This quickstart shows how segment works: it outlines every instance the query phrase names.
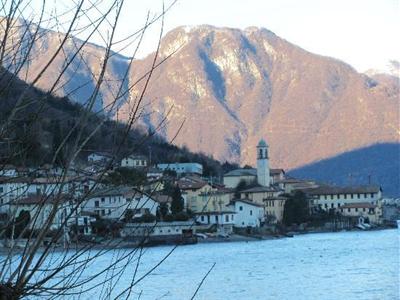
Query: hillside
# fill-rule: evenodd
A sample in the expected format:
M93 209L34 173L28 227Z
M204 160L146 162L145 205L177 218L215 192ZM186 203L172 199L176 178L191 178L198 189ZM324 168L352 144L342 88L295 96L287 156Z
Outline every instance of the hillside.
M383 143L399 143L399 81L397 77L385 74L361 74L349 65L341 61L311 53L279 37L266 29L253 27L242 30L204 25L190 28L180 27L166 34L162 41L160 59L177 50L175 54L159 67L154 74L144 102L141 107L143 111L141 120L144 130L154 129L165 117L168 121L159 134L168 139L173 138L184 120L184 126L174 141L176 145L185 146L192 151L207 153L222 161L227 160L243 164L254 164L255 158L254 146L262 136L269 143L272 166L288 169L293 169L342 155L357 149L368 147ZM63 80L66 84L59 90L60 94L68 94L77 88L76 79L90 81L91 73L99 62L92 57L101 58L101 48L90 44L84 47L88 68L79 68L79 77L73 71ZM135 60L125 85L132 84L149 70L153 54L142 60ZM119 113L113 116L125 121L141 88L140 83L129 92L128 96L121 100ZM109 80L121 78L127 67L126 58L115 55L116 61L111 61L107 73ZM50 54L59 33L46 31L39 47L42 58ZM100 107L112 101L111 95L103 91L95 107ZM68 53L79 40L72 38L65 52ZM75 92L70 98L81 103L85 97L80 97ZM43 80L38 86L46 90L50 81ZM383 164L374 164L378 173L383 171ZM90 91L90 85L83 87L83 93ZM346 161L337 167L344 170ZM104 86L105 91L114 91ZM384 160L386 154L380 153Z
M39 166L46 163L50 163L56 150L63 138L72 133L61 153L55 163L61 166L69 154L69 150L75 141L76 133L73 129L75 124L85 112L84 108L79 104L73 103L67 98L55 97L36 88L30 87L24 82L16 78L6 70L0 68L0 126L1 130L0 141L0 170L4 164L13 164L19 166ZM182 149L168 143L158 135L150 136L145 132L138 130L131 130L123 143L122 139L126 130L126 125L89 112L88 122L83 128L82 140L86 139L100 123L100 128L93 135L80 153L77 160L78 164L84 160L88 154L94 151L104 151L114 154L117 160L124 156L132 153L148 155L151 149L152 163L167 162L187 162L192 161L201 163L204 167L205 175L211 174L216 176L224 172L224 168L233 168L228 164L223 166L217 161L203 154L193 153L186 149ZM21 99L18 111L10 118L12 111L17 107L16 102ZM118 153L116 147L121 145Z

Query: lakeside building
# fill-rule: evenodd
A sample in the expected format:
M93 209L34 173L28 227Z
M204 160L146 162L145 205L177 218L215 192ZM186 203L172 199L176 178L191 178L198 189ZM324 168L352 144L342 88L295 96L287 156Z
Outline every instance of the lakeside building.
M128 223L121 229L121 235L125 240L129 240L145 244L156 244L175 243L184 244L197 242L195 235L195 227L193 226L193 222L181 221L175 221L173 222L164 222L142 223Z
M199 211L203 208L200 207L198 198L200 194L207 193L216 190L214 187L207 182L203 180L199 177L190 176L186 176L181 178L177 181L177 185L181 191L184 202L184 207L191 210L195 212Z
M228 205L231 209L231 210L235 211L234 220L234 227L242 228L253 227L260 227L264 222L264 206L253 202L247 199L233 199Z
M382 190L380 186L373 185L365 186L340 187L323 185L316 188L302 190L311 197L311 205L315 208L323 209L327 211L330 209L337 209L344 205L354 203L368 203L378 205L382 200Z
M10 211L13 216L18 217L22 211L28 212L30 217L29 219L28 228L36 230L40 229L47 225L47 222L51 213L56 209L55 215L50 226L50 230L54 230L58 229L63 225L67 226L67 223L63 224L68 216L73 219L73 200L67 195L60 195L55 196L51 195L50 196L42 195L33 195L15 200L10 203Z
M163 171L167 171L167 170L171 171L175 171L178 175L187 174L195 174L202 175L203 173L203 167L201 164L197 163L160 163L162 164L157 164L157 168Z
M123 158L120 163L121 167L132 168L145 168L148 166L148 162L147 157L146 157L142 155L130 155L130 156Z
M234 191L231 189L214 189L208 191L199 193L195 196L191 198L190 204L188 207L194 212L200 212L204 211L205 212L222 211L226 209L226 207L231 201L234 197Z
M351 203L343 205L336 209L343 216L347 217L354 218L355 223L363 223L382 224L382 207L378 205L367 202L359 202L357 203ZM360 218L363 220L360 222Z
M226 210L220 211L201 212L195 213L195 219L197 223L201 225L205 225L209 228L216 225L217 232L220 233L229 234L233 232L233 228L235 224L235 211L231 210L228 207Z
M103 218L108 219L120 220L124 217L127 210L133 210L133 217L140 217L145 214L151 214L155 216L159 206L158 202L151 197L131 187L117 187L115 188L107 188L95 191L83 202L81 210L87 212L93 213Z

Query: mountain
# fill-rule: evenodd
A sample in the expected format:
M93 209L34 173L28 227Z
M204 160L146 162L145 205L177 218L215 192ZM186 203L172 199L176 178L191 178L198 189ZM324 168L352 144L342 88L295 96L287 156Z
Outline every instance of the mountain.
M267 29L251 27L244 30L203 25L194 27L179 27L166 34L162 40L159 61L173 52L177 51L155 70L149 87L141 104L142 114L141 125L154 130L163 119L168 120L158 131L164 138L173 139L183 121L183 126L173 143L192 150L207 153L222 161L226 160L244 164L255 164L255 146L260 138L265 138L270 146L271 166L289 169L294 169L355 150L381 143L399 143L399 79L387 74L368 75L359 73L349 65L341 61L311 53L279 37ZM102 51L99 47L90 44L84 47L84 56L88 60L87 69L79 68L78 75L72 71L64 77L63 93L74 90L79 82L92 80L90 72L95 73ZM146 58L133 61L125 87L134 83L148 71L154 57L153 53ZM122 99L116 119L126 120L144 83L139 83ZM115 55L117 61L111 61L107 73L110 82L120 80L128 67L126 58ZM48 57L55 42L59 40L59 33L46 31L38 57ZM105 86L96 106L101 107L112 101L110 90ZM48 81L44 80L38 85L45 90L49 87ZM72 94L71 99L80 102L86 98ZM64 59L60 58L52 72L56 72ZM71 45L79 44L79 40L71 38ZM83 91L89 91L93 84L89 84ZM380 170L384 167L376 163L375 168Z
M86 110L82 105L72 102L67 98L56 97L27 84L0 66L0 170L7 164L37 167L47 163L51 163L56 151L62 140L68 136L65 144L57 157L56 164L62 165L64 160L70 155L77 137L76 122L80 121ZM86 163L87 155L94 151L113 153L117 164L121 158L131 153L149 155L149 148L151 152L151 159L153 163L168 162L197 162L203 165L204 176L212 175L217 177L228 169L235 167L229 164L222 165L217 161L203 154L190 152L186 149L182 149L169 143L157 136L149 137L146 132L131 129L123 142L122 138L126 135L126 124L107 119L94 113L88 113L88 120L82 128L83 135L79 141L88 140L75 161L79 164L83 159ZM12 111L16 112L10 120Z
M219 159L225 159L246 163L254 163L256 142L263 136L269 142L272 164L277 167L294 168L359 148L382 142L399 142L399 121L399 82L393 77L370 77L359 73L347 64L332 58L312 54L280 38L266 29L250 28L243 30L200 26L188 29L184 27L177 28L164 37L161 52L163 56L183 45L174 56L161 66L155 73L151 87L147 92L147 97L152 104L148 112L153 112L146 122L151 125L164 116L170 106L174 106L169 128L163 133L171 136L181 120L185 118L185 126L178 136L176 142L197 150L212 154ZM144 72L152 59L151 55L142 61L136 61L131 77Z

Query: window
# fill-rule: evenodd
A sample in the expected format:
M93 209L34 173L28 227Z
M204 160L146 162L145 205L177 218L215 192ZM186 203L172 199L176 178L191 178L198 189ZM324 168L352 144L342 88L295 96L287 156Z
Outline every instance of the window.
M325 203L325 208L328 208L328 204Z
M331 206L331 208L334 208L334 203L332 203Z
M353 199L353 194L351 194L351 199Z
M234 219L234 215L232 213L231 217L231 221L235 220Z
M327 200L327 195L326 196L325 194L324 199Z
M225 221L228 222L229 222L229 215L225 215Z
M218 216L215 216L215 220L218 224Z
M252 217L252 210L250 210L250 214Z
M340 207L341 205L342 204L338 203L337 206Z
M363 211L364 213L366 210L364 206Z
M204 220L204 216L200 216L202 217L200 218L203 223Z
M374 196L374 194L372 193L370 195L372 199Z
M344 194L344 199L347 199L347 194Z
M99 201L95 201L95 207L99 207Z
M358 212L358 208L355 208L355 212Z
M105 198L101 198L101 202L104 203L105 202Z
M343 213L343 209L341 209L342 214Z
M333 195L330 195L331 200L333 200Z
M3 193L3 187L0 187L0 193Z
M359 200L360 198L360 194L358 192L357 197Z
M242 205L241 207L240 205L239 210L242 211L243 209Z
M348 212L351 212L351 210L352 209L348 208Z

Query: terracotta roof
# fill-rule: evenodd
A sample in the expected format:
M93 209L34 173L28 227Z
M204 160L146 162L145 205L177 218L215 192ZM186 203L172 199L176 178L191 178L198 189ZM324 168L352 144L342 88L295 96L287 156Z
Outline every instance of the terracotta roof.
M50 196L42 195L38 195L34 194L36 195L30 195L24 198L18 199L17 199L13 202L14 204L25 205L47 203L52 204L58 201L62 202L66 202L72 199L67 195L63 194L59 195L48 195Z
M229 214L234 214L237 212L233 211L229 211L229 210L227 211L215 211L201 212L193 213L196 215L212 215Z
M249 199L234 199L230 201L228 205L234 204L235 202L239 202L246 203L246 204L258 207L265 207L262 205L254 202Z
M360 202L358 203L348 203L339 207L342 209L349 208L375 208L378 206L368 202Z
M178 186L181 190L190 189L199 189L203 187L208 184L208 183L204 181L200 181L182 180L182 179L177 182Z
M343 194L354 194L361 193L359 194L366 193L377 193L382 189L378 186L373 185L369 186L363 186L345 187L325 186L321 186L316 188L306 189L305 192L312 195L322 195Z
M272 186L268 187L261 186L257 186L255 187L254 187L240 191L240 193L252 193L269 192L277 192L281 190Z
M277 196L273 197L268 197L262 200L264 201L268 201L281 200L286 200L289 198L282 196Z
M224 174L224 177L245 176L257 176L257 169L253 168L240 168L231 171ZM270 175L277 175L281 173L285 173L283 169L270 169Z

